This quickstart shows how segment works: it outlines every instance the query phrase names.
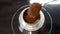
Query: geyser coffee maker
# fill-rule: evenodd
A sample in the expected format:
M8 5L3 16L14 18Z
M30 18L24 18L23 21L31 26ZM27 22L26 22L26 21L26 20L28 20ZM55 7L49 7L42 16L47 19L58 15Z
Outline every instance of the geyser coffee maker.
M24 16L26 16L26 13L29 9L30 8L30 4L29 5L25 5L25 6L20 7L17 11L13 16L11 24L12 30L14 34L50 34L52 30L52 23L53 23L53 20L54 18L53 18L54 16L53 16L54 14L51 14L54 13L52 11L55 11L50 9L50 8L47 7L50 6L52 8L52 4L48 3L43 6L42 6L42 9L39 11L39 19L34 22L31 23L29 23L27 21L25 21L24 17L25 18ZM16 24L14 24L15 22ZM51 10L51 13L50 10ZM53 8L55 8L53 7ZM55 4L54 4L55 5ZM51 5L51 6L50 5ZM34 8L33 8L34 9ZM48 9L47 8L48 8ZM49 9L49 10L48 10Z

